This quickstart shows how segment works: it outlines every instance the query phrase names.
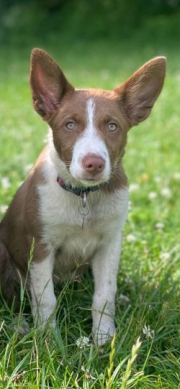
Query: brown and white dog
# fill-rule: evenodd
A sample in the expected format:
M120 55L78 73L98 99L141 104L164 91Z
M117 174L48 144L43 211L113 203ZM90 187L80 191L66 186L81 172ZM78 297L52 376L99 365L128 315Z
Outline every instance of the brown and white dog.
M33 258L29 271L29 283L32 299L32 309L35 322L45 323L52 314L56 306L53 280L57 278L62 281L88 264L92 267L95 286L92 306L93 326L92 330L95 344L103 345L115 331L114 318L118 267L120 258L122 229L127 216L128 204L128 191L127 180L122 167L122 159L125 149L128 130L148 117L155 102L161 91L165 75L165 57L157 57L146 63L125 82L112 91L96 89L76 90L69 83L58 66L47 53L39 49L34 49L31 58L31 74L30 78L34 108L50 126L49 144L43 151L27 179L18 190L4 218L0 224L0 281L2 292L7 299L12 301L20 277L23 281L27 275L30 249L33 238L35 239Z

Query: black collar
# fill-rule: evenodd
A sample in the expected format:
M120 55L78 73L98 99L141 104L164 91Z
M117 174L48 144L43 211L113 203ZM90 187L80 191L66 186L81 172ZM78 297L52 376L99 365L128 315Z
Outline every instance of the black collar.
M90 193L90 192L94 192L100 189L99 185L94 186L90 187L74 187L70 185L66 184L65 183L58 175L57 180L57 182L61 187L67 191L72 193L83 198L83 195L86 194L86 195Z

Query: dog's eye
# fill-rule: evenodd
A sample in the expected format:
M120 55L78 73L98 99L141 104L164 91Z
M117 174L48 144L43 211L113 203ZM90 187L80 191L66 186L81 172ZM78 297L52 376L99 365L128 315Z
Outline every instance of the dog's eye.
M108 126L108 130L113 132L114 131L117 129L117 125L114 123L109 123Z
M72 121L70 121L66 123L66 128L69 130L74 130L76 126L74 122Z

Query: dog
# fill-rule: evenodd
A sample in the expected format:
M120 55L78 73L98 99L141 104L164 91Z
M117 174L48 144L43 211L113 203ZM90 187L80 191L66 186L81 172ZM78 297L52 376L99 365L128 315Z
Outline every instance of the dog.
M12 303L15 296L18 284L27 278L32 300L32 313L36 324L45 324L50 317L54 326L53 312L56 306L56 298L54 292L54 282L62 281L80 272L87 266L91 266L95 285L92 306L92 317L93 321L92 332L95 344L104 345L115 332L114 318L115 310L115 298L117 287L117 275L120 258L122 230L127 217L128 207L128 185L122 162L125 151L128 130L147 118L162 89L165 76L166 61L165 57L157 57L146 63L126 81L112 91L96 89L74 89L54 60L42 49L33 49L31 57L31 66L30 81L34 109L48 124L50 128L49 141L26 180L19 189L0 224L0 283L3 296ZM28 262L33 240L34 244L32 263Z

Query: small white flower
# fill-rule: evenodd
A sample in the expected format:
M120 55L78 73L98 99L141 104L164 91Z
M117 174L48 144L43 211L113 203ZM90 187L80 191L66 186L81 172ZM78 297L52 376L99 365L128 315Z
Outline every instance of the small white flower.
M99 374L99 378L101 381L104 377L104 374L102 373Z
M155 200L153 199L157 198L157 193L155 192L151 192L148 194L148 198L151 200Z
M6 211L8 207L7 205L1 205L0 208L0 213L4 214Z
M165 226L165 224L161 222L157 223L156 222L155 228L158 229L163 229Z
M180 180L180 172L176 172L173 174L173 178L178 181Z
M3 189L9 189L11 185L10 181L8 177L2 177L1 180L1 184Z
M163 188L161 191L161 195L164 197L169 198L172 196L172 192L170 188Z
M159 257L161 260L165 260L165 261L169 259L170 257L170 253L166 252L159 255L161 256Z
M123 301L121 302L129 303L130 301L130 300L126 295L122 294L119 295L119 300Z
M131 192L135 192L139 190L140 187L139 184L135 183L132 183L129 187L129 191Z
M145 324L142 331L144 335L148 338L149 338L153 339L154 335L154 330L151 330L150 326L148 325L147 327Z
M154 179L155 182L157 183L161 182L161 177L160 176L156 176Z
M126 237L126 239L128 242L132 242L131 243L136 241L136 237L132 234L128 234Z
M133 283L133 281L131 279L127 278L123 281L128 285L132 285Z
M90 339L88 337L82 336L81 337L77 339L76 344L80 349L82 349L86 347L89 347L90 345Z

